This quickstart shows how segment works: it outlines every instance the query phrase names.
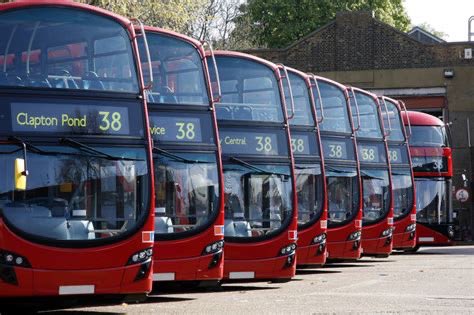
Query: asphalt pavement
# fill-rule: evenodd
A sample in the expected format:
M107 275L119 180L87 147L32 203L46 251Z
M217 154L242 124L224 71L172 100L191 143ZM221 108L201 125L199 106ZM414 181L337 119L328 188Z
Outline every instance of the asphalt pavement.
M365 257L356 262L331 264L319 269L299 269L296 276L291 282L279 284L264 282L260 283L224 284L217 290L195 289L169 290L153 292L145 303L84 307L65 310L49 310L46 314L137 314L262 314L345 314L349 313L366 314L474 314L474 246L422 248L415 254L395 253L386 259Z

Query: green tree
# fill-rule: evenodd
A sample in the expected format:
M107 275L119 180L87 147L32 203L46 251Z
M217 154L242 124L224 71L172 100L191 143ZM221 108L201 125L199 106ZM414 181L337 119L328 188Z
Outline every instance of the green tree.
M207 0L165 0L161 1L149 0L78 0L81 2L100 7L130 18L139 18L145 24L164 28L189 35L193 35L193 23L198 17L197 15L202 11L202 7L206 5Z
M247 3L241 6L241 15L236 18L236 29L243 27L248 27L251 29L252 39L255 44L262 47L284 47L327 23L334 18L337 12L342 11L371 10L375 12L376 18L402 31L407 31L411 22L404 8L402 0L248 0Z

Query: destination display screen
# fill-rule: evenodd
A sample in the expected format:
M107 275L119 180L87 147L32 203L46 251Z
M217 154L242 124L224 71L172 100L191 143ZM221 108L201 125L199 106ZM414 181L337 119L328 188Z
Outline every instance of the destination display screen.
M174 112L150 112L149 114L150 132L152 137L159 142L173 142L196 143L208 143L213 144L214 142L213 130L214 130L211 118L208 112L204 113L188 113L185 115Z
M389 159L390 163L395 164L409 164L408 159L407 148L406 146L402 146L392 147L389 146L388 150L389 152Z
M353 161L355 160L354 155L353 144L352 140L348 139L322 139L323 153L325 159L349 160Z
M373 163L384 163L386 162L385 153L385 149L383 144L372 144L358 143L358 150L359 158L360 162Z
M295 156L296 155L306 155L319 156L319 151L316 142L316 134L309 132L291 132L291 148Z
M138 114L138 104L133 104L137 109L133 114L133 118L137 125L133 128L129 127L131 119L130 110L133 106L123 105L112 106L99 104L66 103L63 99L61 103L19 102L11 102L8 108L3 107L0 118L2 125L8 116L9 118L10 131L21 133L44 133L67 134L108 135L142 135L144 129L136 129L142 127L142 117ZM1 127L0 131L8 131L6 124ZM10 111L10 114L5 113L6 109Z
M285 145L286 137L284 130L268 130L254 131L250 132L239 129L230 130L226 129L220 129L219 132L221 148L224 154L260 155L275 156L281 155L288 156L287 146Z

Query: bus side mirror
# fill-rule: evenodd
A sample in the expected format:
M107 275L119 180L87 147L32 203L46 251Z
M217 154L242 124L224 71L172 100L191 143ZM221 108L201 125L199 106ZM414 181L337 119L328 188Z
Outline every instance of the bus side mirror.
M25 160L20 158L16 158L18 159L15 159L14 172L15 190L26 190L26 181L27 173L25 167Z

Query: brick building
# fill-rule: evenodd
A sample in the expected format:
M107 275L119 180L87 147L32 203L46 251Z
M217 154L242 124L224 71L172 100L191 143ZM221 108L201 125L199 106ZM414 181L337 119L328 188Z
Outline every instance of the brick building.
M403 33L388 25L375 19L370 12L345 12L337 15L334 20L285 48L279 49L263 49L247 50L246 52L308 72L316 73L343 83L363 88L380 95L385 95L404 100L408 108L428 112L441 118L451 126L454 154L454 172L453 185L455 189L466 185L471 194L470 200L461 204L452 196L456 219L459 223L458 237L469 241L474 234L473 191L474 193L474 139L470 139L474 134L474 60L471 55L474 50L474 42L462 42L450 43L439 40L423 40L431 36L417 32ZM462 180L462 174L467 176L467 183Z

